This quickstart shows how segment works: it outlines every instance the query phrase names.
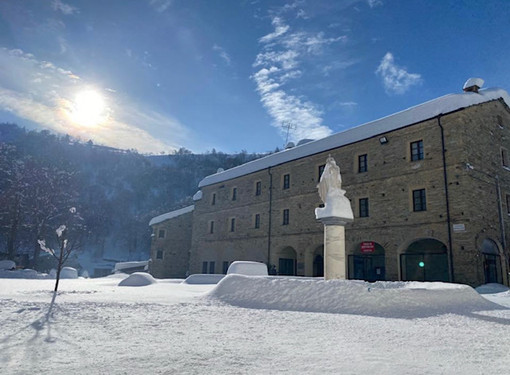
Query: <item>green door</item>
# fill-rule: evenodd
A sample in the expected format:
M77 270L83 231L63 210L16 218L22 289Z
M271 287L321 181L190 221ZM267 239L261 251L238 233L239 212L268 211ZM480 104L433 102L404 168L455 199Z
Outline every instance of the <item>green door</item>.
M295 259L283 258L279 258L279 275L295 275Z

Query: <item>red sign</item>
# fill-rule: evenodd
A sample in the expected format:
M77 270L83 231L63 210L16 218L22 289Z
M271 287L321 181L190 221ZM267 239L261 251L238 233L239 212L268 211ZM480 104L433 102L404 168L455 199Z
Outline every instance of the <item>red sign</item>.
M373 253L375 250L375 243L373 242L363 242L360 244L360 248L362 253Z

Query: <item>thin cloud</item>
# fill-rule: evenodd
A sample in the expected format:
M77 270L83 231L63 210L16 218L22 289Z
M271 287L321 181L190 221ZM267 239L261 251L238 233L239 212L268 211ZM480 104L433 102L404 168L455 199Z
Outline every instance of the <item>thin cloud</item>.
M353 107L359 105L357 104L359 103L350 101L348 102L338 102L337 105L341 107Z
M150 0L149 3L151 7L159 13L162 13L166 11L172 4L173 0Z
M300 9L297 11L296 18L300 18L306 20L310 18L307 14L303 9Z
M59 133L71 135L85 140L92 139L94 142L124 149L136 149L142 152L150 152L156 150L170 152L180 147L188 138L189 132L178 120L164 114L138 107L111 89L94 88L104 97L107 104L103 121L98 125L90 127L81 126L72 120L69 114L76 94L93 86L71 71L59 67L50 62L37 60L34 56L19 50L10 50L0 47L0 66L6 67L0 71L0 110L11 112L17 116Z
M64 54L67 52L68 48L68 44L65 38L61 36L57 37L57 38L60 49L60 54Z
M60 0L53 0L52 4L52 8L56 11L60 11L61 12L65 15L72 15L78 13L79 13L79 9L75 7L68 4L64 3Z
M418 85L422 83L421 75L416 73L408 73L405 67L401 67L395 64L393 55L389 52L387 52L377 69L375 73L382 78L385 89L388 93L402 94L409 90L413 86Z
M357 108L358 104L357 102L351 101L343 101L337 100L339 101L335 101L328 106L328 110L340 110L343 112L349 112L353 111Z
M323 47L346 40L345 36L335 37L328 37L322 32L314 34L302 31L292 33L289 25L285 24L281 16L274 16L272 20L274 31L260 38L259 41L262 45L262 50L256 57L252 67L260 69L251 77L255 83L263 105L273 120L272 125L281 130L282 123L291 123L294 127L289 136L292 141L308 138L318 139L329 135L333 132L326 126L322 124L322 111L313 103L300 95L289 93L285 86L292 81L302 77L305 73L299 67L303 59L310 56L323 54ZM295 9L298 3L293 3L284 10Z
M292 3L288 3L283 6L280 10L281 12L285 12L293 10L297 8L298 7L302 6L305 2L304 0L297 0Z
M283 23L280 17L274 17L272 21L272 25L274 26L274 32L271 33L264 36L259 39L259 42L264 43L268 43L281 36L286 33L289 29L289 26L284 24Z
M367 0L367 2L370 7L371 8L373 8L384 5L382 0Z
M356 59L347 59L345 60L336 60L331 62L327 65L322 68L322 72L325 77L329 77L331 73L337 70L343 70L355 64L360 60Z
M231 58L229 54L220 46L216 44L214 44L212 48L213 48L213 50L217 52L222 59L223 59L226 64L226 65L230 66L231 64Z
M333 38L325 38L323 32L305 38L303 45L307 47L307 52L315 54L321 53L324 45L329 45L329 44L341 41L347 41L347 36L341 36Z
M254 67L261 66L272 65L276 64L281 66L283 69L288 70L293 69L298 66L298 61L299 53L294 50L288 50L284 51L267 51L263 53L258 54L255 61L253 65Z

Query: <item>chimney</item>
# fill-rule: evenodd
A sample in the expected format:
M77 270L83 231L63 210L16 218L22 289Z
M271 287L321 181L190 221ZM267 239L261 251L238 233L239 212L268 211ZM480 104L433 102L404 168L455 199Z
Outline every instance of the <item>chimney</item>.
M480 78L469 78L465 83L463 87L464 92L473 92L478 93L478 91L482 86L483 88L484 80Z

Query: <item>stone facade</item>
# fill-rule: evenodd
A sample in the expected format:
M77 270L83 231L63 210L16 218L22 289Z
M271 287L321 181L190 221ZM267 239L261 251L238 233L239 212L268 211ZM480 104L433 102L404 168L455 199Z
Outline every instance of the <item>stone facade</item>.
M508 234L510 230L510 169L506 160L506 150L510 150L510 110L502 98L463 108L416 123L409 124L368 138L201 187L202 198L195 203L189 269L191 273L224 273L230 261L247 260L264 262L281 274L308 276L322 276L323 226L315 219L314 210L321 203L317 191L320 169L330 154L340 167L346 196L350 199L356 219L345 227L349 277L371 280L440 280L479 285L488 282L508 283Z
M151 250L151 260L149 264L149 271L155 278L182 278L188 275L189 263L189 253L191 246L193 212L192 208L176 211L175 214L169 213L171 215L161 215L159 220L151 220L152 231Z

